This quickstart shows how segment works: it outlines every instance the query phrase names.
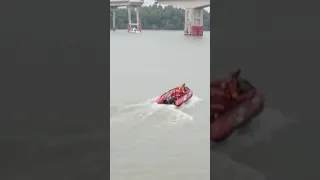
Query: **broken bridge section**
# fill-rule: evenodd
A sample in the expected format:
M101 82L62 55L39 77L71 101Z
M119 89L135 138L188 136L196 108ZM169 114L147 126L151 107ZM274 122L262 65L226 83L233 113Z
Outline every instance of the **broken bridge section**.
M141 32L141 23L139 15L139 7L143 6L144 0L110 0L110 7L112 12L113 26L112 28L115 32L116 28L116 11L118 7L127 7L128 11L128 32ZM132 22L131 18L131 14L132 10L136 11L136 22Z

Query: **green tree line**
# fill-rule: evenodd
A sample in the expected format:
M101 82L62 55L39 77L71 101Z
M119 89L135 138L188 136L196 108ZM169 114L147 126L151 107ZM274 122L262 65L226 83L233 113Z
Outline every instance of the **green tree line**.
M159 5L154 5L150 6L146 6L139 8L141 25L142 25L142 29L165 30L184 30L184 21L185 17L184 13L184 9L178 8L171 6L167 6L163 7ZM121 9L116 9L116 29L127 29L128 21L128 12L126 8ZM203 24L204 30L210 30L210 13L204 10L203 20ZM133 22L136 22L136 18L135 11L132 11L131 17ZM112 28L112 10L110 13L110 28Z

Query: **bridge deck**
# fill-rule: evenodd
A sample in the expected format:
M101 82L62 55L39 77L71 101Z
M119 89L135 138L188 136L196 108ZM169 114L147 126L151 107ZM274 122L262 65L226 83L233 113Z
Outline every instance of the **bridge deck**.
M110 6L112 7L127 6L131 5L134 6L142 6L142 5L144 2L144 0L110 0Z
M210 5L210 0L157 0L155 1L159 4L165 5L169 5L178 7L183 8L198 8L200 9L211 6Z

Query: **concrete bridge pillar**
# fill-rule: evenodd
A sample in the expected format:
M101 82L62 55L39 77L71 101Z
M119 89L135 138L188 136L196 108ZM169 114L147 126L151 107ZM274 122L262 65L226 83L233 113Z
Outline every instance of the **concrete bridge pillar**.
M137 26L137 30L140 31L141 31L141 26L139 12L139 8L136 8L136 12Z
M137 7L127 7L128 11L128 32L132 32L130 31L134 28L137 30L135 31L141 32L141 25L139 13L139 8ZM131 17L131 11L132 9L136 11L136 23L133 23Z
M112 11L113 13L112 17L113 15L113 28L112 26L114 32L116 29L116 9L113 9Z
M184 33L185 35L198 36L203 36L203 9L199 9L187 8L185 11L185 22Z
M128 33L131 29L131 7L127 7L128 11Z

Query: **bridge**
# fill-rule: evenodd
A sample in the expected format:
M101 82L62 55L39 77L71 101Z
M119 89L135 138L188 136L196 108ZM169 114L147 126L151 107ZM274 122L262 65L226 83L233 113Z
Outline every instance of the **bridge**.
M164 5L169 5L186 9L202 9L210 6L210 0L156 0L156 3Z
M156 3L164 5L169 5L178 7L186 9L185 10L185 14L184 33L185 35L198 36L203 36L203 8L209 7L210 5L210 0L156 0Z
M185 17L184 34L194 36L203 36L203 8L210 7L210 0L155 0L155 3L163 5L169 5L185 9ZM134 26L140 33L141 29L141 24L139 14L139 9L143 4L145 0L110 0L110 6L113 13L113 30L115 30L116 26L115 27L116 9L119 7L127 7L128 11L128 32L132 32L131 31ZM137 22L132 24L131 17L131 13L132 9L136 11L136 16Z
M119 7L127 7L128 11L128 32L131 32L132 28L138 29L137 30L137 31L141 32L141 24L139 16L139 9L137 8L141 7L144 2L144 0L110 0L110 7L113 13L113 28L114 32L116 28L115 22L116 18L116 9ZM134 10L136 11L136 18L137 22L135 23L132 22L131 17L131 11Z
M134 6L143 6L141 5L145 2L142 0L110 0L110 7L113 8L121 7Z

